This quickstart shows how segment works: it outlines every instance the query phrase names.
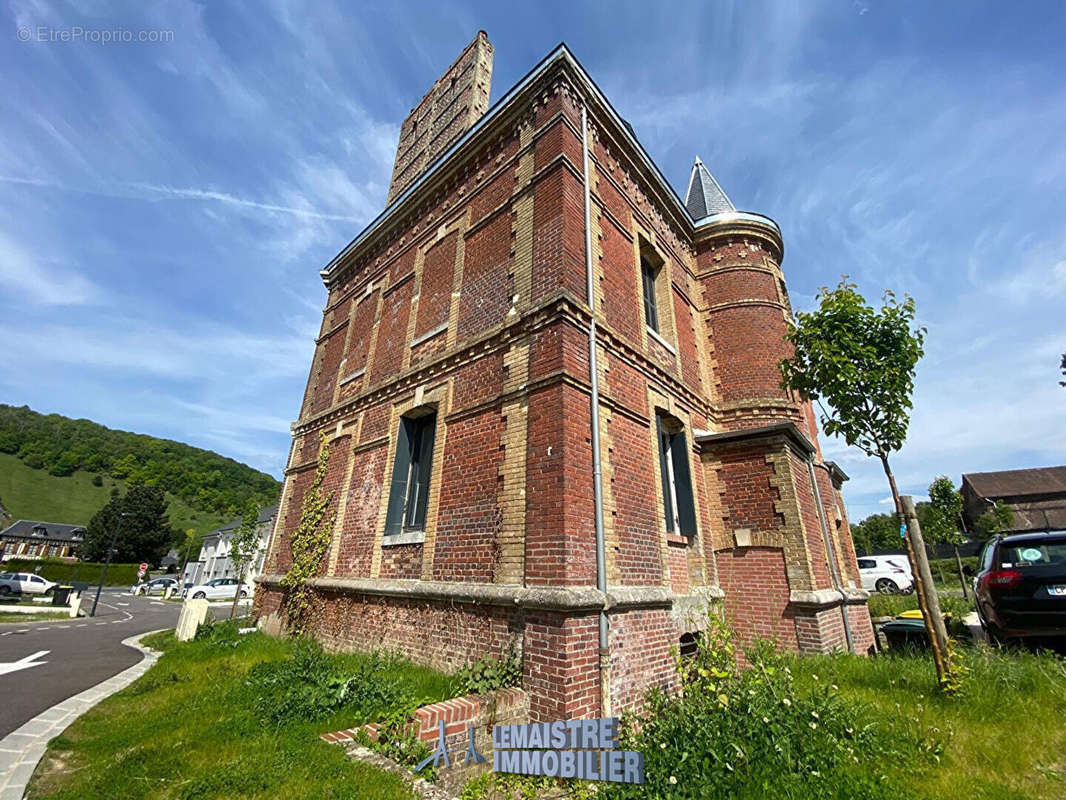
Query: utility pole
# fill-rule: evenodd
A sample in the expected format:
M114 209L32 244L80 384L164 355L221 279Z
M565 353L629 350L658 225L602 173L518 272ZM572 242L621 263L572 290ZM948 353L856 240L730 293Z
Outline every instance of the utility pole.
M115 526L111 541L109 545L104 567L102 571L91 611L89 617L95 617L96 612L107 571L113 555L122 519L130 515L130 512L121 512Z

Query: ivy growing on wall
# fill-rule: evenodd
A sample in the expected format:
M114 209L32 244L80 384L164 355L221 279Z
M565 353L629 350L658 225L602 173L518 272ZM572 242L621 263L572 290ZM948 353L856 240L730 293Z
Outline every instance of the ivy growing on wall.
M286 590L286 611L289 631L296 636L305 632L310 609L310 590L307 582L315 576L319 565L331 541L333 514L326 515L332 499L332 493L323 492L322 485L328 469L330 450L324 432L321 437L318 461L314 478L303 499L300 520L291 537L292 564L288 572L282 579L281 584Z

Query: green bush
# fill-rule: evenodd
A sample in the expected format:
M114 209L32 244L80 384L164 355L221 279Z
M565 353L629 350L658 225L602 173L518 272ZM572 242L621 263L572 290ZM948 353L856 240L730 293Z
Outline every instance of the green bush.
M623 721L622 746L645 754L645 786L607 785L599 793L607 798L653 797L662 798L766 798L775 797L899 799L909 796L871 764L890 759L894 764L935 758L941 745L881 729L869 723L861 705L846 700L833 685L800 692L796 686L788 660L763 641L747 653L750 669L738 669L727 628L715 619L702 638L696 655L679 663L679 676L684 693L675 699L653 691L642 717Z
M352 666L342 669L337 659L325 654L319 644L310 640L300 640L289 658L257 664L250 670L246 683L252 692L252 705L257 716L265 722L281 723L286 721L320 719L340 711L350 712L354 716L364 717L398 706L407 706L411 700L409 688L395 678L398 668L398 659L388 655L373 654L365 656ZM229 634L212 632L204 635L222 637Z
M498 689L518 686L521 679L521 665L515 648L512 646L503 658L483 657L476 662L465 666L456 673L454 687L456 695L482 694L494 691Z

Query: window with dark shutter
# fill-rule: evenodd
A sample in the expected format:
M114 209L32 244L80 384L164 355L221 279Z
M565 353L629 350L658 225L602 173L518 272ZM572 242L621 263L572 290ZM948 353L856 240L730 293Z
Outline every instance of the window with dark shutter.
M646 325L655 331L659 333L659 326L656 291L657 268L644 256L640 257L643 288L643 296Z
M667 531L693 537L696 533L696 518L689 460L689 452L684 433L677 421L662 414L656 414L656 420L659 448L660 474L665 518Z
M385 535L407 532L424 530L433 455L436 421L436 413L419 416L402 418L399 428L386 520Z

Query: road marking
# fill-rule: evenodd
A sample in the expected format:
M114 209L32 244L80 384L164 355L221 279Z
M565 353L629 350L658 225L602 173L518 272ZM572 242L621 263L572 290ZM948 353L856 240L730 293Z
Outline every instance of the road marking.
M48 654L50 650L41 650L14 662L6 663L0 663L0 675L9 673L24 669L41 665L48 662L42 661L36 661L36 659Z
M98 626L100 625L104 625L109 624L106 622L97 622L94 624Z
M82 623L84 624L79 624L75 626L79 628L87 627L88 625L88 623Z
M68 624L66 625L61 625L55 626L59 629L64 629L69 628L72 626Z
M37 630L48 630L52 627L50 626L41 626L36 629Z
M131 605L127 602L117 602L116 604L119 606L128 606Z
M11 635L12 632L13 634L13 631L9 631L1 633L0 632L0 636L4 636Z
M158 601L151 601L151 605L163 606L166 604L165 603Z
M16 631L14 632L18 633L22 633L29 632L30 629L26 628L22 628L24 629L19 629Z

